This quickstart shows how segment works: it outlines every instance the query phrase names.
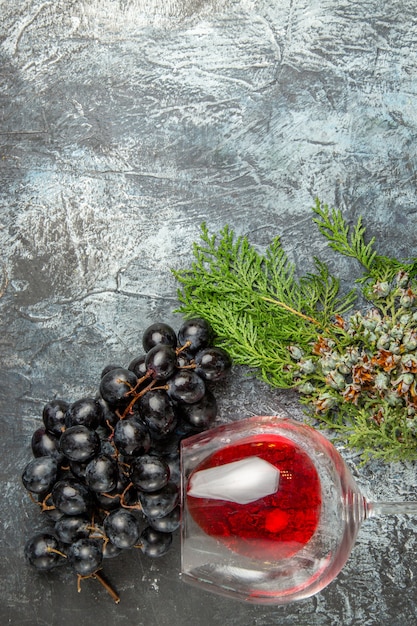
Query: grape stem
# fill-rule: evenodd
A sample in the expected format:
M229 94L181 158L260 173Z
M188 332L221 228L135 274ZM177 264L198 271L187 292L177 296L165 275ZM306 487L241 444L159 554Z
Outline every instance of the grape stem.
M178 355L183 351L187 349L191 344L192 342L189 340L187 340L181 347L177 347L176 350L175 349L177 355Z
M116 591L113 588L107 581L98 571L94 573L87 576L77 575L77 591L81 593L81 581L90 578L97 580L109 594L117 605L120 603L120 598Z
M120 506L127 509L133 509L142 510L142 506L138 503L133 505L128 505L125 501L125 496L128 491L134 486L133 482L130 482L124 489L120 495L118 494L112 495L108 493L103 493L102 495L111 499L114 499L118 497L120 498Z
M40 502L34 498L33 494L29 492L29 496L32 501L33 502L37 505L41 507L42 512L45 511L55 510L56 507L53 505L48 505L47 502L51 495L50 493Z
M120 604L120 598L116 592L111 586L104 578L102 575L97 572L93 575L93 578L99 581L100 583L110 595L116 604Z
M132 395L133 396L131 400L121 415L119 415L120 419L125 419L132 411L133 407L137 401L151 389L167 389L167 386L154 387L158 380L154 379L144 388L141 391L137 392L138 387L144 382L152 376L151 372L149 369L137 382L135 386L130 389L127 393L126 396ZM176 349L176 354L179 355L182 351L187 349L191 345L191 341L187 340L182 347ZM196 367L193 365L189 367Z
M48 546L47 548L47 552L56 554L64 558L67 558L67 555L60 551L54 548Z
M150 384L140 391L141 392L136 393L123 412L120 417L120 419L125 419L126 417L131 411L133 407L137 401L139 399L148 391L154 387L156 383L156 379L153 379ZM128 393L130 394L133 390L133 389Z
M150 372L148 370L145 375L138 379L136 385L129 390L126 395L133 395L141 384L151 376Z
M133 482L130 482L123 491L120 496L120 504L123 508L132 509L142 510L140 503L129 505L125 502L125 495L129 490L130 488L134 486Z
M86 527L91 532L89 536L92 538L97 539L103 540L105 546L107 544L109 540L101 529L93 525L90 525ZM106 495L108 494L103 494Z
M158 381L157 379L153 379L149 385L144 388L134 396L126 408L120 416L120 419L124 419L130 414L135 403L144 395L150 390L159 390L164 389L165 391L169 387L166 385L155 386Z

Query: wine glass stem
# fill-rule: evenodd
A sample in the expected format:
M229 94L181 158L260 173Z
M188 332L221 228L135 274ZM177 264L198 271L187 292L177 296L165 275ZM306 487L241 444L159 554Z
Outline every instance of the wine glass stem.
M367 505L367 516L368 518L380 515L400 515L404 514L411 515L417 515L417 502L406 502L369 502Z

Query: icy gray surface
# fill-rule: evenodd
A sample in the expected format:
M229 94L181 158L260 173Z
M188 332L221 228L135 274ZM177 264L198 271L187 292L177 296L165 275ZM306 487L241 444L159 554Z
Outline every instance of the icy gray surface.
M0 0L0 156L1 188L0 259L8 284L0 301L1 351L0 395L2 504L0 619L2 624L190 626L296 625L301 626L400 626L417 623L416 522L411 519L372 519L363 526L349 562L336 581L316 597L282 608L244 605L186 587L179 579L179 544L162 560L150 562L135 552L106 568L123 599L116 608L92 581L86 581L78 595L72 574L62 571L42 577L23 564L22 546L39 519L18 480L29 455L29 441L45 402L57 396L73 400L95 392L101 367L110 361L126 364L140 351L140 335L148 324L160 318L178 328L176 285L169 268L188 266L202 220L215 232L226 222L261 247L281 233L288 254L306 272L315 253L327 258L347 285L357 267L334 258L311 225L311 207L316 196L355 219L362 213L371 233L381 240L381 250L400 256L415 255L417 92L417 6L414 0L239 0L54 0ZM295 396L270 390L238 369L219 389L220 422L251 414L279 412L281 405L302 418ZM342 450L365 494L378 499L417 498L416 465L372 463L360 468L355 454Z

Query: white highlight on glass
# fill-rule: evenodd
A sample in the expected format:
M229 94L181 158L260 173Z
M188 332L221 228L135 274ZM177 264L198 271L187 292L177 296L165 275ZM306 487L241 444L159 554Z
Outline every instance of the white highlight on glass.
M196 472L191 478L188 491L188 495L198 498L219 499L242 504L248 504L266 496L274 494L278 489L280 474L278 469L263 459L254 456L248 458Z

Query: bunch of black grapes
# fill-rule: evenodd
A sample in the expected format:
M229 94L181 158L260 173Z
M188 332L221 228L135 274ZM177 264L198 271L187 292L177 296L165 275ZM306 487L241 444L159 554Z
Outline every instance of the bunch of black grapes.
M180 443L183 438L210 428L217 414L217 403L211 389L211 384L224 377L231 367L231 360L225 351L213 345L213 334L209 325L201 318L185 321L177 334L168 324L156 323L146 329L143 336L143 353L125 367L113 364L103 368L97 397L84 397L71 403L58 399L48 402L43 409L43 425L33 433L31 445L34 458L26 465L22 475L22 483L37 504L47 524L46 529L30 538L25 545L25 557L36 569L44 571L66 564L75 571L79 588L81 579L91 577L100 581L117 603L120 598L101 573L104 560L116 557L127 549L138 548L148 557L161 557L170 548L174 531L179 527L181 518L179 453Z

